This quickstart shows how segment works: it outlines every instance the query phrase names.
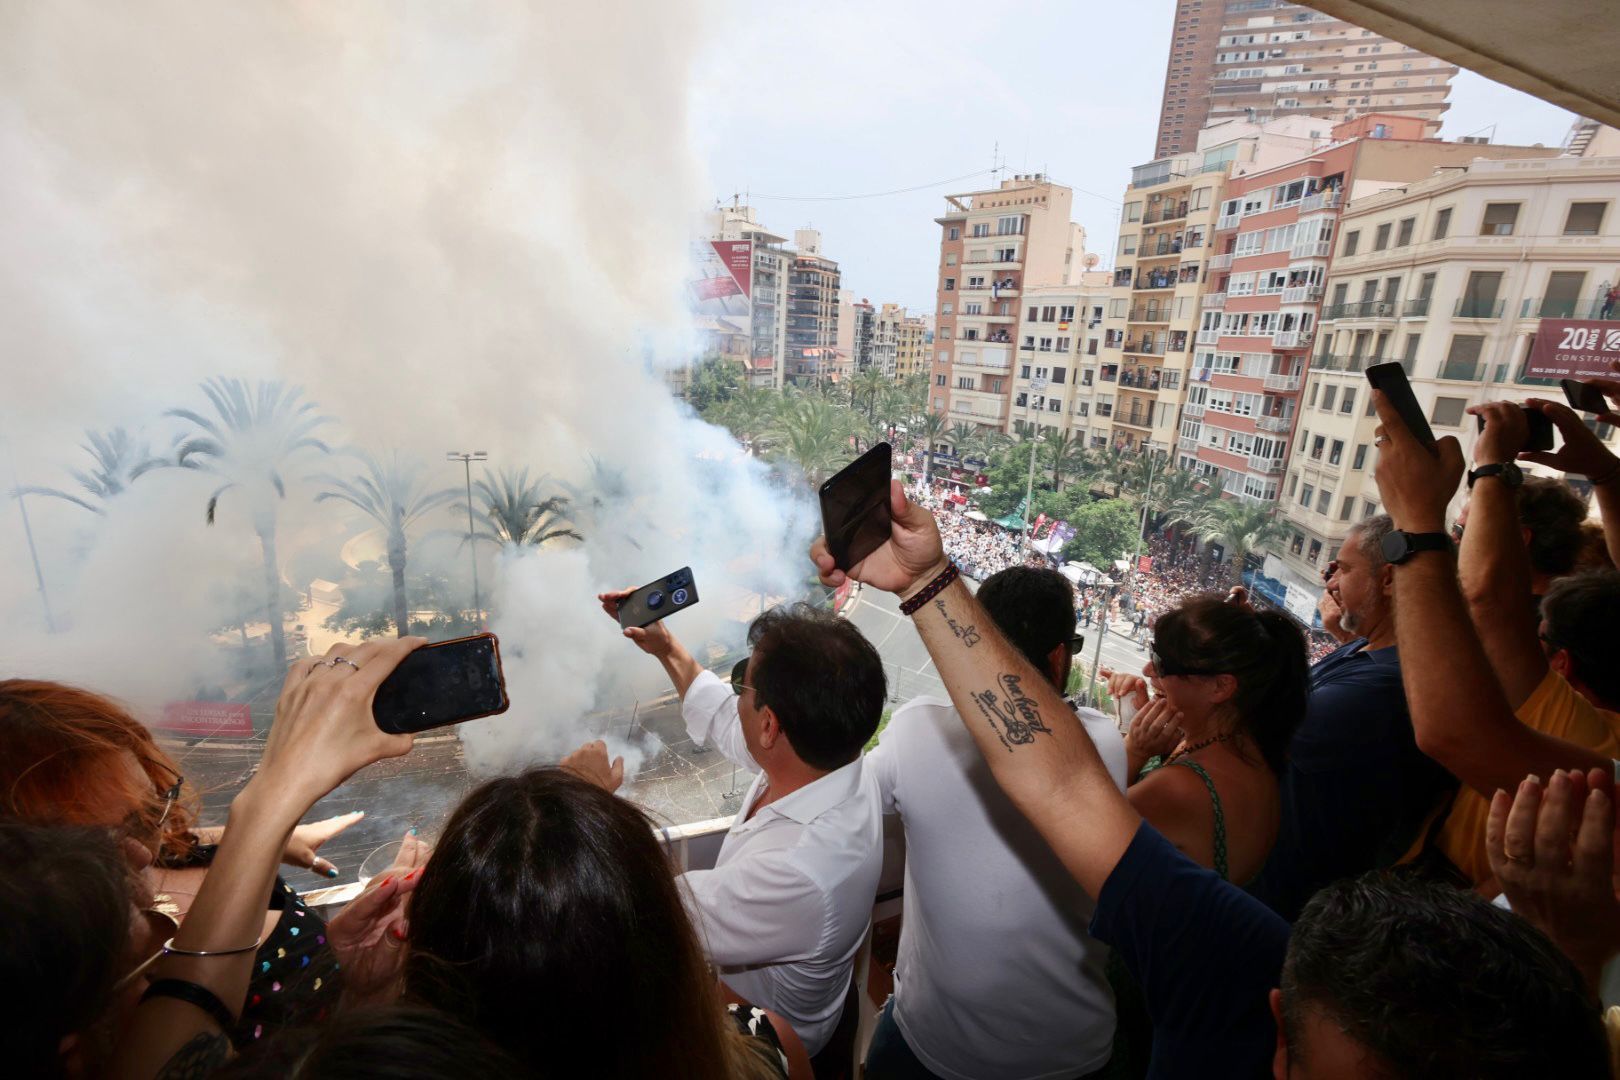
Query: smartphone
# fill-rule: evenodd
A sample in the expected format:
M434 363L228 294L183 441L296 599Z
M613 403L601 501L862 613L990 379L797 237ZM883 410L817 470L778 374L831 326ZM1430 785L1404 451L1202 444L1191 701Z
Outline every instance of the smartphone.
M680 610L696 605L699 599L690 567L684 567L664 578L641 587L619 603L618 618L622 628L646 627Z
M1570 406L1579 411L1595 413L1603 413L1610 410L1605 395L1596 386L1573 379L1564 378L1559 381Z
M412 733L506 712L509 706L497 639L491 632L426 645L409 654L378 687L373 700L373 716L379 728L389 733Z
M1369 366L1364 373L1371 386L1385 394L1407 428L1418 441L1432 453L1437 453L1436 441L1428 421L1411 389L1405 370L1399 362L1393 362Z
M819 493L826 541L837 568L846 571L864 559L890 538L890 482L892 471L892 449L888 442L880 442L822 484Z
M1524 449L1528 451L1551 451L1553 447L1553 425L1550 419L1538 409L1521 406L1526 418L1528 429L1527 440ZM1485 426L1485 418L1476 416L1478 430L1483 431Z

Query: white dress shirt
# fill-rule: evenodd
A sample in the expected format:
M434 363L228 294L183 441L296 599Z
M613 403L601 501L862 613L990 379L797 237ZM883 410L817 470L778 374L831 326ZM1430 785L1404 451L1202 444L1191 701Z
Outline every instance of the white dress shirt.
M790 1022L812 1056L822 1049L838 1023L851 978L854 958L868 927L882 862L882 823L876 786L860 758L746 816L768 787L764 773L757 776L721 847L714 869L685 872L689 909L711 959L726 984L752 1004L778 1012ZM683 718L694 743L711 746L742 767L758 771L743 738L736 697L731 688L707 670L692 683L683 702Z
M1115 1024L1112 992L1103 972L1107 949L1086 932L1096 904L1071 877L1042 838L1003 793L948 698L921 697L894 713L877 748L867 755L867 769L877 780L885 812L902 816L907 852L893 1016L911 1050L930 1071L949 1080L1042 1080L1072 1077L1098 1069L1109 1060ZM1126 762L1123 740L1110 718L1086 708L1078 715L1117 785L1124 789Z

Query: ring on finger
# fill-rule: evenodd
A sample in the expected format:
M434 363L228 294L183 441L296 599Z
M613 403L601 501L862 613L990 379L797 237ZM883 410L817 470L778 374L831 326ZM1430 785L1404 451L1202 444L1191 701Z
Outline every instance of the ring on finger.
M1504 851L1504 856L1509 862L1526 867L1533 867L1534 861L1533 856L1517 855Z
M360 671L360 666L346 656L336 656L327 662L326 666L333 667L339 664L347 665L357 671Z

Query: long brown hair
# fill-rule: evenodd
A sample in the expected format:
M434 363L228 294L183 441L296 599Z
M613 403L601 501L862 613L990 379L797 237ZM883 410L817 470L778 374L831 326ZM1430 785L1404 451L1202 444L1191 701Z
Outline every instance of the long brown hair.
M406 997L461 1016L543 1075L707 1080L744 1075L717 991L668 862L645 815L634 806L560 769L539 769L489 782L470 793L450 819L410 901Z
M193 848L194 795L187 786L165 816L166 794L182 776L173 761L156 743L149 730L113 700L81 689L43 680L9 679L0 683L0 814L38 824L117 825L163 860L182 860ZM140 774L127 767L130 756L139 764Z

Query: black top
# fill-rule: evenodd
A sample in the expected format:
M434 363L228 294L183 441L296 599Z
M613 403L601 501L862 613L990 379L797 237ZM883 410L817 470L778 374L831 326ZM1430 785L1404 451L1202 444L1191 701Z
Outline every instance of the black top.
M728 1013L736 1028L745 1038L749 1053L768 1065L775 1073L786 1080L788 1072L779 1038L768 1016L756 1007L742 1008L735 1004L728 1004Z
M1332 652L1313 667L1306 716L1291 741L1289 761L1281 777L1279 835L1260 874L1248 889L1291 923L1315 891L1334 881L1393 864L1415 840L1427 816L1456 792L1456 779L1417 748L1402 686L1400 660L1394 647L1368 651L1360 638Z

